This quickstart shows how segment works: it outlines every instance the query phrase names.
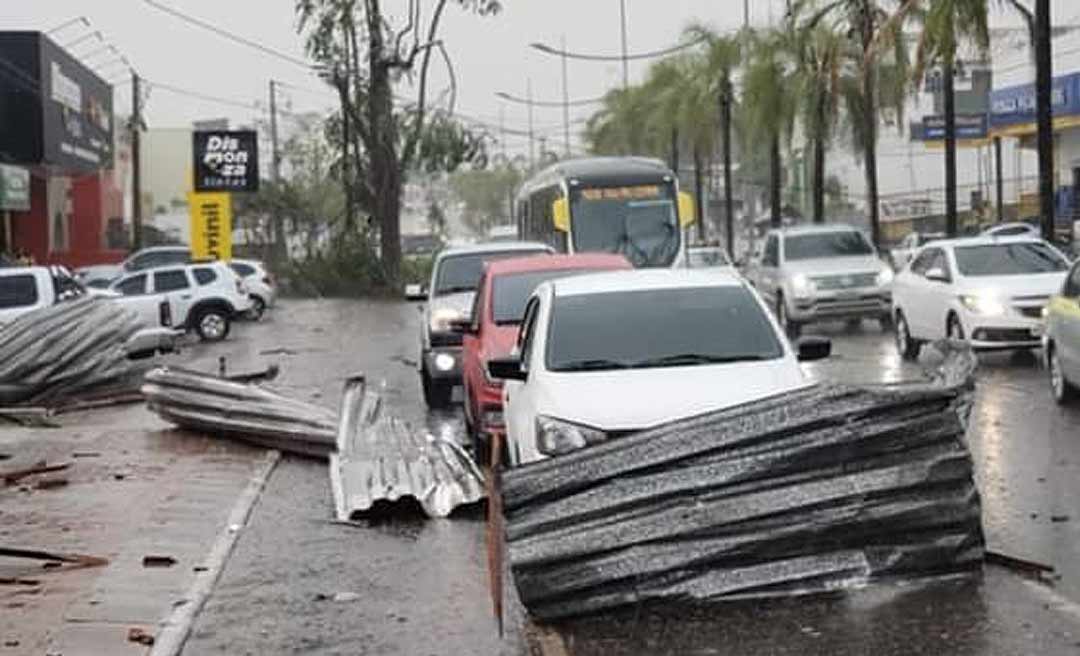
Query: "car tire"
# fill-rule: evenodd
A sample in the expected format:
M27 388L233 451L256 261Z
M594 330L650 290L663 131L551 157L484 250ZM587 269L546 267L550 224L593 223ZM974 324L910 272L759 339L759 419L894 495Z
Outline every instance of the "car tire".
M1080 390L1066 379L1063 371L1057 351L1053 344L1049 344L1047 358L1048 371L1051 385L1051 390L1055 400L1059 405L1063 405L1074 402L1080 397Z
M251 295L252 307L247 313L248 318L253 321L257 321L261 320L265 313L267 306L266 302L260 297L256 295Z
M801 324L789 319L784 299L782 293L777 293L776 318L789 339L795 339L799 337L801 332Z
M423 395L426 405L430 408L445 408L449 406L451 401L453 386L432 379L425 368L421 373L421 379Z
M212 306L198 310L193 320L194 329L202 342L217 342L226 339L231 329L231 323L227 313L221 308Z
M966 338L963 327L959 319L955 313L949 313L946 324L946 337L949 339L953 339L965 342Z
M903 360L913 362L917 360L921 350L922 342L911 337L909 326L902 312L897 311L895 323L895 340L898 352Z

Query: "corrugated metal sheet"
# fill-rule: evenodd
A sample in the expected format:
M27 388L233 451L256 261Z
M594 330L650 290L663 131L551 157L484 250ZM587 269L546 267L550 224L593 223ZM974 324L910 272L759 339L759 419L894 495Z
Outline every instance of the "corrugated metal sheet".
M455 443L443 438L418 433L399 419L382 415L380 396L366 389L363 377L356 377L347 382L342 401L337 437L337 454L330 457L330 476L338 520L347 520L361 517L379 503L415 499L430 517L446 517L458 506L477 502L484 497L483 477L475 462Z
M147 373L142 390L150 409L167 421L181 427L219 435L225 435L256 444L296 454L325 458L335 449L336 415L331 411L305 402L294 400L253 384L235 382L212 375L171 367L160 367Z
M85 297L33 311L0 328L0 405L25 404L47 404L84 393L109 389L133 389L146 366L127 360L124 344L141 328L135 314L105 299L94 297Z
M963 574L980 570L984 547L979 498L972 476L972 461L963 439L973 399L975 359L969 349L951 349L934 382L875 388L822 385L618 438L566 455L505 472L502 480L509 560L522 601L536 617L551 619L610 609L651 599L708 601L814 593L861 586L877 580Z

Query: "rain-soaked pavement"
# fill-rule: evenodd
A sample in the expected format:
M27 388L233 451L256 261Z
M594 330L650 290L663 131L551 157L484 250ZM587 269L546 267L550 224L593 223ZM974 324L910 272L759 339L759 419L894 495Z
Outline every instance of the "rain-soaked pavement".
M1080 478L1080 408L1058 409L1050 399L1044 373L1033 358L992 355L981 358L979 394L970 439L984 506L984 521L991 550L1053 565L1061 577L1052 586L991 566L980 581L949 581L930 586L879 587L846 596L695 608L647 607L543 629L527 626L520 610L512 603L506 633L500 640L490 610L482 513L476 512L445 521L397 518L353 526L334 524L325 463L285 456L274 472L188 642L183 654L399 654L403 655L565 653L579 655L656 654L1080 654ZM336 408L345 377L361 371L383 388L388 410L428 430L462 438L461 410L427 413L421 401L415 368L419 315L416 306L395 301L286 301L259 324L240 325L226 344L193 348L186 354L195 366L214 371L219 355L227 355L231 370L254 369L276 361L283 368L277 386L291 395ZM854 382L895 381L919 375L920 368L899 362L890 339L869 322L860 332L829 326L816 330L834 338L834 358L807 368L816 377ZM139 409L136 422L123 415L125 433L160 431ZM226 513L238 492L222 483L221 509ZM230 452L214 456L244 461ZM220 517L207 521L215 531Z

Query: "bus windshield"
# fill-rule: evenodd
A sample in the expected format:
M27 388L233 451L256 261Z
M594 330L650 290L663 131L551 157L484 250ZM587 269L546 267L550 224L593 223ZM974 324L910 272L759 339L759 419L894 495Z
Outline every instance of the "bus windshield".
M610 252L624 254L635 267L666 267L672 264L679 252L681 239L674 191L669 183L623 187L604 187L579 189L572 192L570 206L572 221L571 229L575 252Z

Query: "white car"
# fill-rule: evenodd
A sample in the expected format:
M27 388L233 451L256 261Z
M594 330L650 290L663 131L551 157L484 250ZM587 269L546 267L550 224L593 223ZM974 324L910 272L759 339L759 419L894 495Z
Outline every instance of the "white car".
M168 301L169 324L177 328L193 331L204 341L220 341L228 336L232 320L252 309L252 302L240 278L223 262L204 263L158 268L126 275L112 284L110 290L126 297L146 297ZM147 307L156 307L155 303Z
M923 343L947 337L966 340L978 350L1034 349L1040 346L1044 328L1043 311L1051 296L1061 289L1069 267L1067 259L1055 248L1042 240L1020 237L976 237L934 242L920 249L909 266L897 275L893 287L893 307L897 348L904 359L916 360Z
M79 268L75 270L75 275L84 285L102 288L104 282L112 283L122 275L157 267L185 264L192 262L192 254L189 246L184 245L158 246L141 249L131 254L121 264L111 265L94 265Z
M817 321L844 320L854 324L865 318L877 319L885 329L890 324L891 287L894 271L879 258L877 252L863 233L850 226L833 224L802 226L771 230L767 235L761 257L748 275L789 335L797 336L805 324Z
M798 362L829 356L830 341L815 337L802 340L796 354L756 292L736 273L720 270L641 270L565 277L539 285L528 302L514 356L488 361L489 375L505 381L503 397L509 464L513 466L569 452L622 433L650 428L670 421L720 409L811 385Z
M722 247L716 246L690 246L687 252L687 268L697 268L732 267L732 263L728 257L726 250Z
M929 233L911 232L895 247L889 250L889 255L894 269L898 271L902 269L909 263L918 249L930 242L946 238L945 233Z
M1013 222L994 225L984 230L980 235L986 237L1025 237L1033 239L1037 239L1041 238L1041 232L1039 228L1030 224L1021 222Z
M252 308L249 314L256 320L262 317L266 310L273 307L276 301L277 291L274 280L262 262L256 260L234 259L229 262L229 266L243 281L246 289L252 301Z

